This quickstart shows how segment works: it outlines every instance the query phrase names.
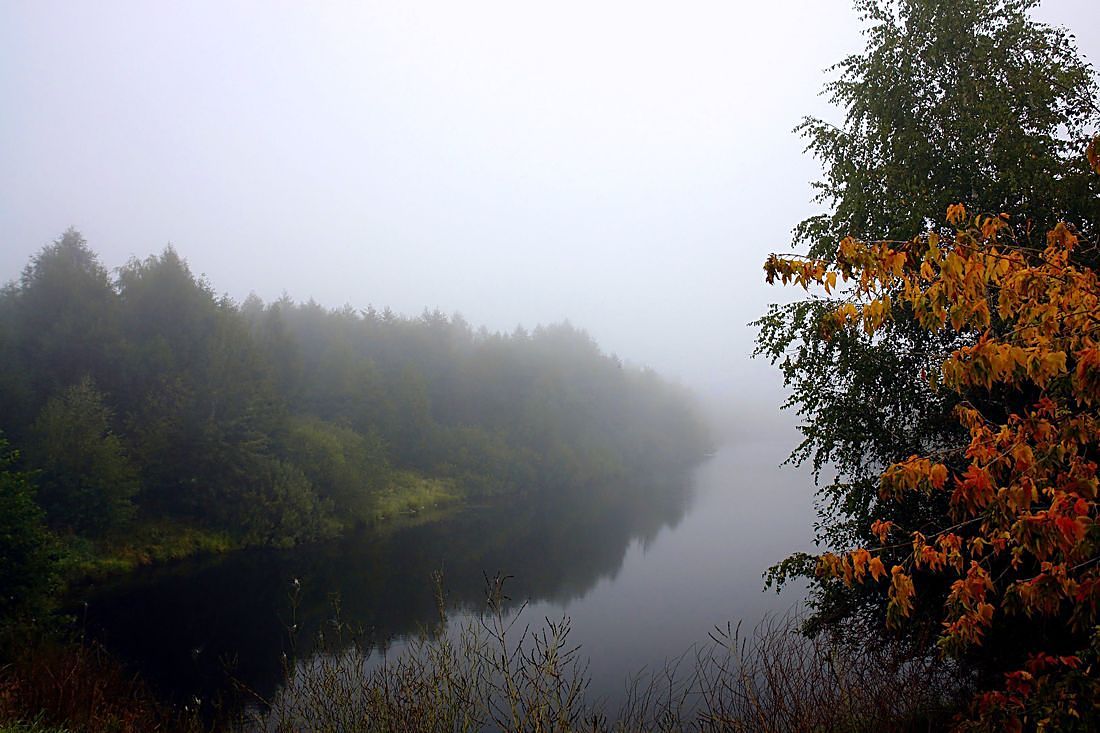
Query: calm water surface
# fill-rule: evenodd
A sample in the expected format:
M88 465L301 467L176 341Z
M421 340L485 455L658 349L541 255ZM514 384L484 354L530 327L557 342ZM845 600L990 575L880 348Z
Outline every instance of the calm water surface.
M440 520L291 551L248 551L211 561L195 561L147 571L89 590L85 614L86 631L139 669L157 690L181 702L214 699L227 689L229 675L266 698L276 695L283 681L282 653L289 648L290 626L298 624L298 657L311 655L309 639L332 618L335 601L344 620L361 628L377 648L398 654L405 640L437 618L432 572L442 570L450 618L460 621L484 607L486 575L510 574L506 590L515 605L527 601L526 617L531 623L568 616L572 621L571 639L590 660L591 694L615 708L631 675L659 667L706 639L712 627L741 620L750 627L769 612L783 612L799 600L799 588L778 595L762 591L761 572L790 552L809 548L812 486L803 471L777 468L794 437L761 436L731 443L687 475L658 478L629 494L617 489L590 491L578 496L508 502L470 509Z

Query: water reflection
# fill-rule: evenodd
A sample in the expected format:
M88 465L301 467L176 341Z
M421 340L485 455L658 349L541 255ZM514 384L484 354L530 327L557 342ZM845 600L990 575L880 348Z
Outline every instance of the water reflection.
M439 521L372 534L364 533L333 542L291 551L247 551L213 561L184 563L146 572L92 590L88 596L86 629L121 657L136 666L155 689L178 701L225 697L231 678L263 698L272 698L282 681L289 630L297 626L294 654L308 659L315 634L332 616L335 601L344 620L361 629L372 643L383 646L432 624L438 613L432 573L442 570L451 612L474 612L484 604L485 575L500 572L513 576L508 587L511 598L565 608L588 594L600 582L613 582L630 547L648 547L663 528L677 526L690 505L693 485L690 470L621 485L536 495L469 509Z

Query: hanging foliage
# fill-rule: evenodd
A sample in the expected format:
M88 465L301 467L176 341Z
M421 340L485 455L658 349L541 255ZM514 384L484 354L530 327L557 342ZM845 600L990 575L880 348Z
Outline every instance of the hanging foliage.
M930 336L950 332L960 340L937 371L921 375L931 391L949 390L959 396L955 416L970 438L968 443L894 463L881 472L878 509L884 514L870 526L876 545L818 557L817 574L848 586L876 584L886 596L886 623L894 628L905 625L922 599L922 577L938 588L949 585L940 620L939 648L962 658L1002 625L1026 619L1036 623L1018 665L978 696L973 713L982 724L1057 726L1091 714L1100 686L1094 670L1100 598L1100 532L1097 449L1100 445L1100 277L1080 251L1085 247L1072 227L1060 223L1047 233L1045 249L1028 247L1007 213L970 213L961 205L951 205L945 218L957 231L949 240L933 232L905 241L863 242L846 237L831 260L771 256L765 266L768 281L817 287L844 297L820 319L820 333L826 341L851 328L876 336L894 317L915 320ZM903 526L889 511L913 493L946 497L947 513L916 526ZM1088 151L1090 164L1100 172L1096 141ZM1062 631L1056 640L1041 631L1049 621Z

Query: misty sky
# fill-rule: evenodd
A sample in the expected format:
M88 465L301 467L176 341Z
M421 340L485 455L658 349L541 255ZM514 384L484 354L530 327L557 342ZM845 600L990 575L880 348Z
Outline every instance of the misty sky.
M792 225L812 211L809 183L819 170L790 129L807 113L837 118L818 95L828 66L862 46L856 17L845 0L741 2L480 2L150 2L0 1L0 280L15 279L31 255L71 225L79 228L110 269L173 244L220 291L242 300L252 290L268 301L283 293L329 305L386 306L410 315L435 306L496 330L568 319L590 331L605 349L699 387L734 395L772 394L777 378L767 365L747 363L753 333L745 324L783 294L762 285L761 262L769 250L786 250ZM1100 58L1097 0L1046 0L1039 17L1071 28L1088 58Z

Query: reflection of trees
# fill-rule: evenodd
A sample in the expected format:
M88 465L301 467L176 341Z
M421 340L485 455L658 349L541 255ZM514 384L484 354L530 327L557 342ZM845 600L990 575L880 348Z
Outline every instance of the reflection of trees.
M441 569L450 609L477 610L484 604L484 575L499 572L514 576L507 589L512 599L563 603L584 596L600 579L617 574L631 541L651 542L662 527L676 525L684 514L690 495L687 472L630 484L539 495L468 510L440 522L345 538L340 541L289 552L247 551L206 563L186 563L124 579L91 595L88 610L88 628L124 659L132 661L155 687L182 700L196 695L208 700L226 688L226 672L266 698L280 685L290 624L298 622L296 652L308 656L315 632L333 616L333 601L338 597L343 621L361 629L371 642L381 644L431 625L438 614L431 574ZM302 583L295 610L290 609L291 580Z

